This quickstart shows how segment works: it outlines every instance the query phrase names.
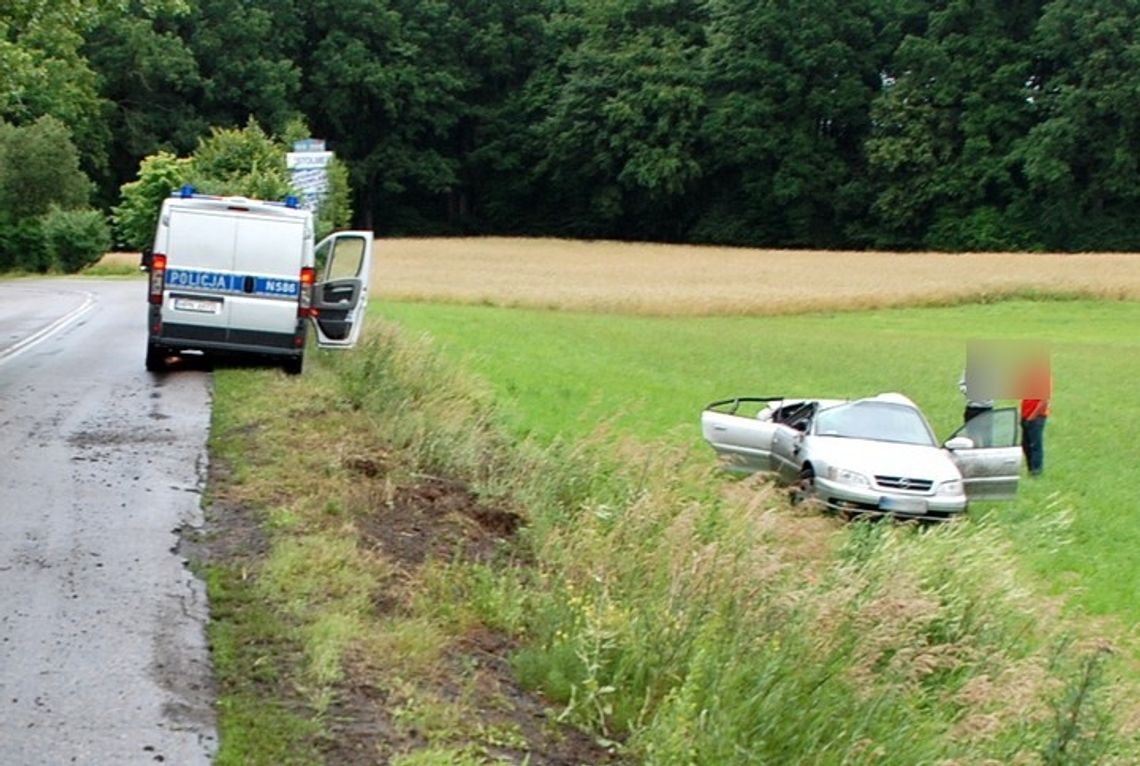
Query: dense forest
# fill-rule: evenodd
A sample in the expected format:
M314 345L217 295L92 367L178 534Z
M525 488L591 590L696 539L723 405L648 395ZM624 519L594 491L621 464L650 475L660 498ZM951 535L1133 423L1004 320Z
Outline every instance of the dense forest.
M258 125L273 136L300 120L347 163L357 221L386 234L528 234L805 247L971 250L1134 250L1140 245L1140 40L1140 3L1130 0L203 0L0 0L0 207L23 203L18 169L47 131L69 138L75 154L47 161L74 165L92 183L86 204L108 211L146 156L162 151L185 156L215 127Z

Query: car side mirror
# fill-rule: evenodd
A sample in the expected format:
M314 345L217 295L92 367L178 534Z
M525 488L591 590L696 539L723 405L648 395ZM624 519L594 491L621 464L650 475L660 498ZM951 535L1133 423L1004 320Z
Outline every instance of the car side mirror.
M792 423L792 428L797 431L802 433L806 433L808 429L808 422L803 420L795 422L793 425Z
M958 436L947 441L944 445L945 448L952 451L963 450L967 450L975 448L975 443L971 438L963 436Z

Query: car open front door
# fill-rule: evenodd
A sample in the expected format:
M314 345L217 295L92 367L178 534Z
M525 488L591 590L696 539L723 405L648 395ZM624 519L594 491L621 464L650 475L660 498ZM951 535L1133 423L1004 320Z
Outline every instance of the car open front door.
M782 401L780 397L761 398L757 397L741 397L717 402L708 405L702 413L702 432L705 439L719 455L726 469L738 473L768 472L772 470L771 454L773 433L780 426L770 421L738 414L742 404Z
M313 306L316 310L314 321L318 336L318 345L323 348L352 348L358 340L367 306L372 247L372 231L341 231L323 240L316 246L316 261L322 275L314 290Z
M1017 408L1001 408L977 415L955 432L947 444L961 437L967 437L974 445L970 448L947 449L963 476L967 496L972 500L1006 500L1015 498L1019 479L1022 454L1018 439L1019 418Z

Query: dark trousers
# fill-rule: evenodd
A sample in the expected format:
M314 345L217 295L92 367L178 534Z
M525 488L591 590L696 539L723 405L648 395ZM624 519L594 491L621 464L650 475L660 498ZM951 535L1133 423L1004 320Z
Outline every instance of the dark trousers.
M1043 433L1047 420L1046 416L1032 419L1022 419L1021 423L1022 433L1022 445L1028 468L1031 474L1036 475L1042 473L1044 458Z

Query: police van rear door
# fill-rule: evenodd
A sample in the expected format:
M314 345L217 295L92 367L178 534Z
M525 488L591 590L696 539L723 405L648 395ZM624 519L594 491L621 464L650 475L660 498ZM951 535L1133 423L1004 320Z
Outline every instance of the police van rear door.
M223 211L189 201L179 201L170 207L167 242L155 246L165 247L168 260L165 275L167 298L163 303L162 322L169 330L175 327L193 328L192 337L214 341L225 341L229 323L229 308L225 298L236 286L233 271L233 245L237 228L237 220Z
M230 297L229 342L243 345L291 347L296 328L298 303L300 294L299 276L302 265L306 240L306 228L312 220L287 208L264 210L253 208L238 215L233 247L235 272L242 278L241 290Z
M352 348L359 338L367 308L373 237L371 231L341 231L323 240L316 246L316 264L321 277L314 290L313 306L315 310L314 321L318 337L318 345L323 348Z

